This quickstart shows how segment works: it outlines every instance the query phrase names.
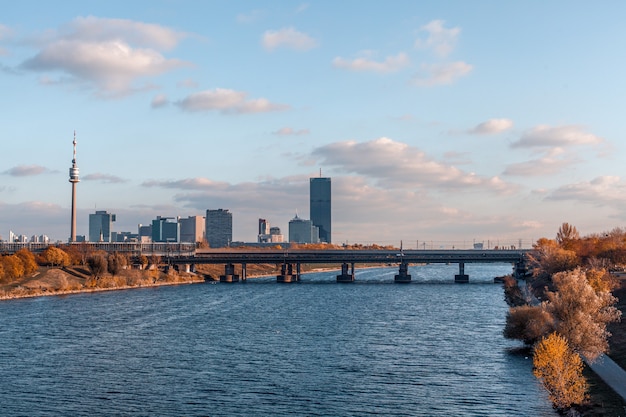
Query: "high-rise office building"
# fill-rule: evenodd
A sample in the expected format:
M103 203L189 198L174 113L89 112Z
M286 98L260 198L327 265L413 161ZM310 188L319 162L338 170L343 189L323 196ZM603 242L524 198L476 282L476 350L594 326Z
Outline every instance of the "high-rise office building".
M270 226L269 222L265 219L259 218L258 222L259 222L257 241L260 243L267 243L271 241L270 238Z
M205 230L207 242L208 242L210 248L229 247L232 241L232 213L230 213L228 209L208 209L206 212L206 223Z
M182 218L179 220L180 226L180 241L183 242L195 243L204 241L205 235L205 221L204 217L200 216L190 216L187 218Z
M172 217L165 217L157 216L157 218L152 221L152 242L180 242L180 225L176 218Z
M321 242L331 243L331 178L327 177L319 177L315 178L310 178L310 216L312 224L319 228L319 238Z
M293 219L289 221L289 243L317 243L320 241L319 236L319 228L313 225L312 221L300 218L296 215Z
M89 214L89 242L111 242L112 222L116 222L116 215L108 213L107 211L96 211L96 214Z

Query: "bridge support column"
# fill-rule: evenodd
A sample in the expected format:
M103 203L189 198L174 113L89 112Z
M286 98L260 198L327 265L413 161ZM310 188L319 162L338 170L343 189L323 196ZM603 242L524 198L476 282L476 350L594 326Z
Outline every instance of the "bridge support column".
M337 282L343 283L354 282L355 278L354 273L354 264L353 262L350 266L348 263L343 263L342 266L341 274L336 276Z
M300 279L300 263L296 263L296 270L294 274L294 265L289 263L283 263L281 266L281 273L277 277L277 283L287 283L298 282Z
M459 274L455 275L455 283L469 283L469 276L464 273L464 263L460 261L459 266Z
M239 275L235 275L235 268L234 264L230 263L225 265L225 274L220 276L220 282L224 282L228 283L237 282L239 281Z
M241 278L243 282L246 282L247 278L247 265L246 263L242 263L241 268Z
M404 262L401 262L399 266L399 272L396 276L395 274L394 282L399 283L410 283L411 281L411 276L408 272L408 263Z

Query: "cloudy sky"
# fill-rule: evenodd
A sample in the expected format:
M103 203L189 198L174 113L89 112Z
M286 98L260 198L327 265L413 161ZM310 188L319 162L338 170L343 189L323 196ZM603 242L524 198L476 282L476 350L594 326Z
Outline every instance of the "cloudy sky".
M296 214L308 219L308 178L321 174L332 177L334 242L367 242L442 245L478 241L527 245L541 237L554 237L561 222L570 222L585 235L626 226L626 126L624 122L626 5L623 1L438 2L395 1L391 4L377 1L161 1L53 2L0 0L0 155L0 235L6 239L10 230L22 235L45 234L64 241L69 237L71 187L68 180L74 130L78 141L78 234L88 234L88 214L97 209L117 213L116 231L134 231L157 216L203 215L206 209L227 208L234 214L234 240L255 241L259 216L287 232L288 221Z

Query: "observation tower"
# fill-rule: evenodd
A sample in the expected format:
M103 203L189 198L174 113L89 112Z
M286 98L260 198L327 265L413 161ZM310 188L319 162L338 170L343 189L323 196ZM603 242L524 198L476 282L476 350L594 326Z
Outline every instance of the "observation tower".
M76 158L76 133L74 130L73 149L73 154L72 165L69 169L69 181L72 185L72 192L71 215L71 228L70 243L76 242L76 185L79 181L79 169L77 165Z

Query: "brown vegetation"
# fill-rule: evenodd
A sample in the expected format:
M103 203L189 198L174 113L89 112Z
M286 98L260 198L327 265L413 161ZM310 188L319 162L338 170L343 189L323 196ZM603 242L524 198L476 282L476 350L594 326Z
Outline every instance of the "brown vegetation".
M583 402L585 385L580 383L580 370L570 373L558 368L566 363L579 363L582 370L581 354L589 361L595 360L599 355L608 351L610 333L606 326L620 320L621 313L615 306L618 300L611 293L617 283L608 271L626 267L626 232L618 228L603 235L593 235L581 238L575 227L565 223L560 227L555 240L543 238L537 241L535 254L529 257L532 276L529 280L533 298L540 301L531 302L513 282L505 280L505 298L510 307L504 332L505 337L521 340L530 345L534 345L535 374L542 380L556 408L563 409ZM554 392L567 391L566 387L575 387L576 394L568 394L566 402Z
M131 269L127 258L119 254L108 254L104 252L82 252L79 244L77 249L73 246L72 256L61 247L49 247L37 257L25 248L12 255L0 255L0 298L13 298L98 290L178 283L204 281L201 277L194 274L180 273L171 269L166 273L156 268L149 270L141 270ZM85 264L88 268L73 266ZM153 258L154 263L159 258Z

